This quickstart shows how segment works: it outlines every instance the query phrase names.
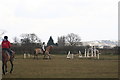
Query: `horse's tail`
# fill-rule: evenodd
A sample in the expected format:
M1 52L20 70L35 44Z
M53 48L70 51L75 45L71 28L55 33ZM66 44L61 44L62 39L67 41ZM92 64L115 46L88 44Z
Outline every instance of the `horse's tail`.
M13 59L15 55L15 51L11 50L12 54Z

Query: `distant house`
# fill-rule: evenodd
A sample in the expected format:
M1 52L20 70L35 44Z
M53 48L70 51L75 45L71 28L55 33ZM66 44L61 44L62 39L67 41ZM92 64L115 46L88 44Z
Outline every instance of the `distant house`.
M117 46L117 41L104 40L99 40L101 41L91 41L83 42L83 46L89 45L90 46L95 46L99 48L115 48L113 47Z

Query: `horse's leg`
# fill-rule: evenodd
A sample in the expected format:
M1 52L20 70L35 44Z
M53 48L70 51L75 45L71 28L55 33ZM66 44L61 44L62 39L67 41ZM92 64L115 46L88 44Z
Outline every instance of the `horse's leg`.
M38 61L38 54L36 54L37 59Z
M36 52L34 50L34 60L35 58Z
M34 56L34 59L36 59L36 53Z
M5 62L5 72L9 72L7 70L7 62Z
M11 67L10 73L12 73L13 69L13 61L11 60L10 59Z
M46 53L45 51L43 59L47 58L46 57Z
M51 58L51 57L49 53L48 54L50 60Z
M49 52L46 53L50 60L51 58Z
M34 58L32 59L35 59L35 55L34 53Z
M43 52L43 59L45 59L45 54L47 53Z
M45 51L43 51L43 60L45 57Z
M3 61L2 64L2 72L5 76L4 66L5 66Z

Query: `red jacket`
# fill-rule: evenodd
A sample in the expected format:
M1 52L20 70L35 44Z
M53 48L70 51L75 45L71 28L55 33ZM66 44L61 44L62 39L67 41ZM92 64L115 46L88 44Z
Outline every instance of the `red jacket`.
M2 48L10 48L12 46L10 42L7 40L3 40L2 43Z

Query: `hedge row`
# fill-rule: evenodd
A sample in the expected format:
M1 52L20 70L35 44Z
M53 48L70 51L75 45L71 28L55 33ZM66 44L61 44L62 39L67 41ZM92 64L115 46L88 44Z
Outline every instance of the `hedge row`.
M67 46L57 47L55 46L51 51L50 53L53 54L67 54L69 50L70 51L73 53L78 53L78 51L81 51L81 53L84 53L86 48L87 49L90 47L86 46ZM26 46L14 46L13 48L12 46L12 51L13 49L16 53L17 54L29 53L32 54L34 53L34 49L38 47L34 46L28 46L30 47ZM99 49L99 51L103 54L118 54L118 49L112 48L114 49Z

